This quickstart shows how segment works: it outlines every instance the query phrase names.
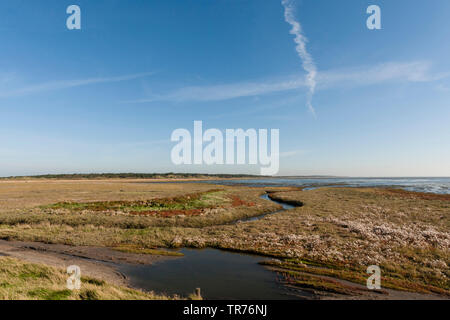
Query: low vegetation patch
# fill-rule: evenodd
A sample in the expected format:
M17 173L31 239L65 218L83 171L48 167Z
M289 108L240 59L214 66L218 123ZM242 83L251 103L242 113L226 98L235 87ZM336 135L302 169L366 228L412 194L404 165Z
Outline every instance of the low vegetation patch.
M347 295L360 295L362 291L366 291L351 285L346 285L336 280L315 276L308 274L301 273L293 271L278 271L278 274L282 276L283 280L281 282L285 285L290 286L297 287L304 291L309 291L314 294L323 295L329 293Z
M367 289L359 287L351 286L336 280L341 279L365 286L368 276L363 266L351 266L342 264L320 263L296 259L286 259L282 261L278 260L267 261L260 263L280 273L286 283L304 288L304 287L322 291L344 294L359 294ZM404 274L395 272L384 266L379 266L383 269L382 284L382 288L423 293L432 293L446 295L450 297L450 291L438 287L444 283L436 283L437 286L432 285L434 282L423 284L416 280L409 278Z
M381 188L377 191L380 193L388 196L391 195L395 197L402 197L411 199L434 200L450 201L450 194L437 194L433 193L417 192L413 192L402 189L386 188Z
M216 207L220 205L224 205L228 199L224 195L224 191L220 190L211 190L211 191L195 193L177 197L164 198L135 201L109 201L87 202L83 203L77 202L60 202L52 205L42 206L43 209L64 209L75 212L84 212L88 211L97 212L119 212L137 215L155 215L160 214L163 216L171 216L173 212L181 214L191 212L199 212L203 209Z
M183 253L175 251L171 251L154 248L147 248L143 247L133 244L122 244L122 245L115 247L111 248L113 249L122 252L138 254L146 254L155 255L168 256L172 256L177 257L184 256Z

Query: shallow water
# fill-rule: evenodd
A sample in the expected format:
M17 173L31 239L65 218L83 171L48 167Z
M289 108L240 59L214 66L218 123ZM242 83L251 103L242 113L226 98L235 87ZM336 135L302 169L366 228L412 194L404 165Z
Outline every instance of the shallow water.
M119 267L119 271L126 275L132 286L143 289L171 295L178 294L186 296L194 292L195 288L201 288L203 298L208 299L269 299L273 300L284 299L293 299L310 295L296 290L295 294L277 282L277 274L258 264L266 258L260 256L226 251L215 249L180 249L184 256L180 258L166 260L158 262L152 265L123 265ZM283 209L275 212L237 221L236 223L257 220L271 214L275 214L294 207L294 206L270 199L266 193L261 198L281 204Z
M259 220L263 218L268 215L276 214L283 211L291 209L295 207L294 205L286 204L286 203L275 200L270 199L268 194L263 194L265 195L260 196L260 198L270 201L274 202L281 205L282 207L282 209L274 212L268 213L261 215L244 219L239 220L233 223L237 223L251 221Z
M259 256L230 252L214 249L181 249L184 257L158 262L152 265L130 265L122 266L118 269L128 277L131 285L142 289L155 291L156 293L179 294L186 296L194 292L196 288L201 288L201 293L204 299L295 299L291 292L277 282L277 274L265 268L257 263L265 259Z

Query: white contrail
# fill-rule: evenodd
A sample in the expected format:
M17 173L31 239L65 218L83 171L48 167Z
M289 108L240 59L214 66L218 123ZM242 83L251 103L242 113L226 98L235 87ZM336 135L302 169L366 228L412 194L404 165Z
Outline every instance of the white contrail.
M419 60L403 62L389 61L374 65L362 65L336 69L322 70L316 76L316 89L324 90L339 87L355 88L376 85L390 85L408 83L426 82L430 83L450 78L450 72L445 71L433 72L432 62ZM309 90L310 86L304 77L297 74L283 78L279 77L270 79L253 79L248 81L200 86L186 86L165 93L155 94L151 96L133 100L121 101L127 103L145 103L159 101L179 102L196 101L202 102L211 101L221 101L240 98L261 96L279 92L283 92L304 89ZM0 73L0 89L2 83Z
M294 11L291 0L282 0L282 4L284 8L284 13L285 21L292 26L290 33L295 36L294 40L297 45L296 50L298 54L302 61L303 68L307 73L306 82L309 89L307 100L307 106L314 116L315 115L315 111L312 105L312 98L314 94L316 86L316 80L317 70L314 62L311 56L308 52L306 48L306 44L308 40L302 33L302 28L299 22L295 20Z
M97 84L119 82L125 81L129 81L140 78L146 77L155 74L152 72L148 72L146 73L134 74L119 76L111 77L79 79L77 80L61 80L42 83L38 84L30 85L23 87L10 91L2 91L0 87L0 98L8 97L21 96L49 91L52 91L77 87Z

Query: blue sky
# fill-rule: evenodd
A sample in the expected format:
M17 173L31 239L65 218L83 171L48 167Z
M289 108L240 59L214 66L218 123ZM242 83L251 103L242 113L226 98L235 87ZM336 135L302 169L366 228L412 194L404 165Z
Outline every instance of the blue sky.
M202 120L204 128L280 128L280 175L415 176L450 176L450 25L448 0L418 1L349 0L345 1L308 0L290 1L293 17L301 26L308 56L317 73L311 102L315 115L307 106L311 89L284 10L281 0L185 0L181 1L119 0L47 0L43 1L3 0L0 7L0 176L52 173L95 172L200 172L259 173L259 166L173 166L170 159L171 133L176 128L192 129L194 120ZM80 5L82 13L82 30L66 29L66 8L72 4ZM380 5L382 15L382 30L368 30L366 8L372 4Z

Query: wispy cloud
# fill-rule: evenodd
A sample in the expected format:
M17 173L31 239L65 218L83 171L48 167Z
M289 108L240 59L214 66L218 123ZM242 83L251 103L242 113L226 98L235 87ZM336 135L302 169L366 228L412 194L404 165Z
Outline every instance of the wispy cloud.
M337 69L319 72L316 77L316 90L324 90L339 87L354 87L385 84L389 84L397 82L430 82L439 80L450 76L449 72L434 73L432 70L432 64L425 61L416 61L414 62L390 62L377 65ZM141 103L157 101L186 102L184 101L218 101L246 97L250 97L270 94L279 92L290 91L305 88L309 90L310 86L303 77L296 76L292 76L283 79L243 82L219 85L199 86L190 86L181 88L165 94L154 95L147 98L127 102L134 103Z
M0 73L0 86L9 85L7 84L11 83L17 79L17 75L14 73Z
M4 90L0 90L0 97L12 97L21 96L44 92L71 88L76 87L98 84L105 83L119 82L123 81L127 81L152 75L153 73L141 73L137 74L133 74L111 77L103 77L82 79L72 80L64 80L47 82L38 84L34 84L12 89Z
M219 85L197 86L190 86L181 88L169 93L153 95L151 97L127 102L138 103L157 101L172 101L176 102L189 101L214 101L227 100L242 97L249 97L262 95L304 87L305 83L304 79L291 77L293 78L279 81L243 82Z
M450 86L448 86L443 84L439 84L436 88L438 91L445 92L450 92Z
M291 151L282 152L278 155L283 158L291 157L296 155L305 154L309 152L305 150L293 150Z
M326 72L319 72L318 81L321 87L350 85L355 86L381 84L394 81L413 82L430 82L442 79L450 76L450 72L445 72L433 73L431 63L426 61L415 61L411 62L389 62L367 67L357 67L342 69L337 69Z
M306 48L306 44L308 40L302 33L302 28L299 22L295 18L293 6L293 2L290 0L282 0L282 4L284 8L284 13L285 21L292 26L290 33L295 36L294 40L296 44L296 50L298 55L302 61L303 68L307 73L306 80L306 84L308 88L307 105L310 111L315 115L315 111L312 105L312 100L316 87L316 83L317 69L312 57L309 53Z

